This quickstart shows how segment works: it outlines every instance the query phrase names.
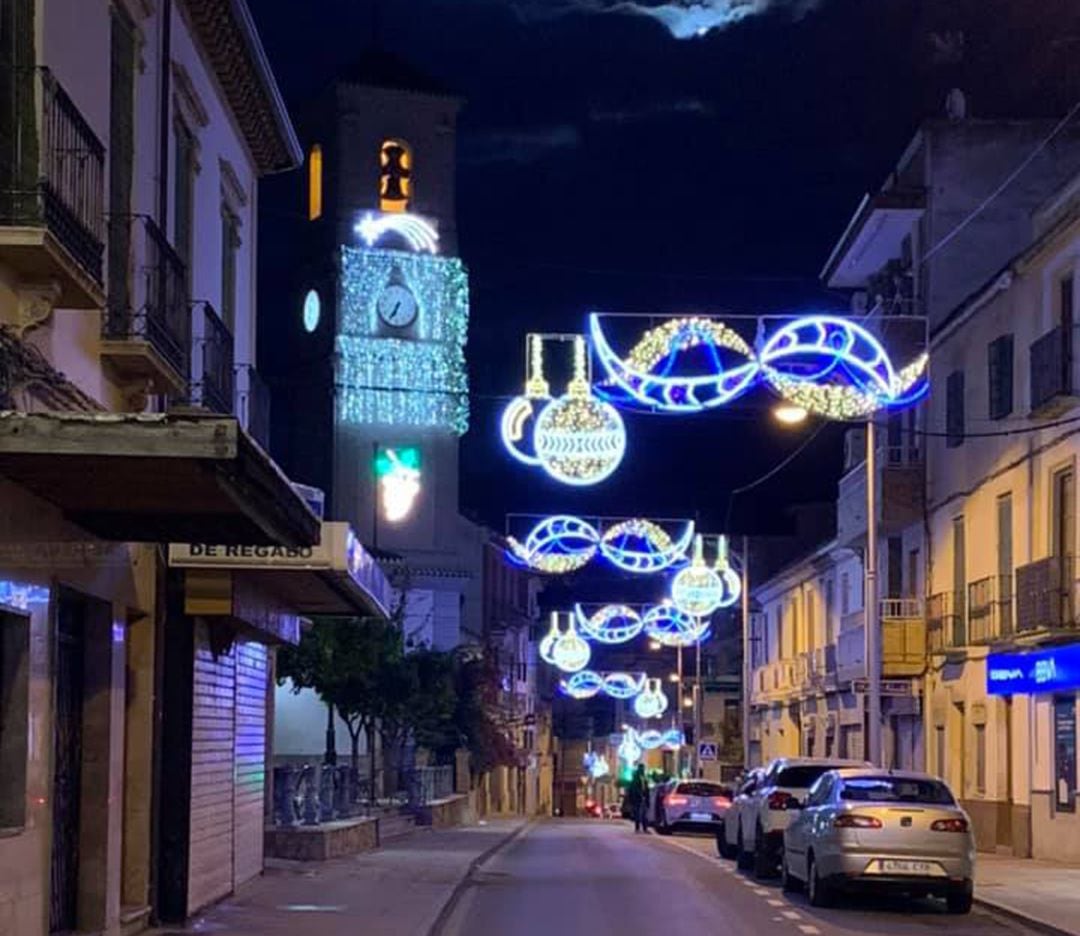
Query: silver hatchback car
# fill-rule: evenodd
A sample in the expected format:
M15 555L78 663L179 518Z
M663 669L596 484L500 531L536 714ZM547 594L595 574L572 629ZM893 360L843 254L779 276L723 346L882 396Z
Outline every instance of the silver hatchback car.
M943 781L924 773L851 768L826 772L812 788L803 809L785 831L782 870L784 888L791 891L805 884L812 906L827 906L839 891L862 889L944 897L951 913L968 913L972 907L975 846L970 820Z

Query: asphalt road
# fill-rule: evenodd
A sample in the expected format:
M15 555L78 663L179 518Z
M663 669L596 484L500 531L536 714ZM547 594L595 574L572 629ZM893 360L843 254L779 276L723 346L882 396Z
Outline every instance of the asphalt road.
M894 936L1033 936L1034 932L1013 921L975 909L969 916L950 916L935 901L881 903L866 901L829 910L812 909L801 895L783 895L777 883L759 883L716 856L713 840L703 837L639 835L623 822L556 820L535 826L477 870L438 936L654 936L697 936L855 936L883 934Z

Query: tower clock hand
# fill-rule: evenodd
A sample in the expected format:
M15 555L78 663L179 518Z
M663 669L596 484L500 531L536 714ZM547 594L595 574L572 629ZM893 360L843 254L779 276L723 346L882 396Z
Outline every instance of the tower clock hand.
M390 315L390 320L396 320L398 312L402 304L400 299L393 308Z

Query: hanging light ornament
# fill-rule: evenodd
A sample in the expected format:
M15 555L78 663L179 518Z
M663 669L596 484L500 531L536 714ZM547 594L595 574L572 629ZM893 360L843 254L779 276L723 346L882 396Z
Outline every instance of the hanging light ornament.
M577 700L585 700L594 697L602 692L614 699L627 700L636 696L644 689L647 675L621 672L602 674L584 668L560 682L560 689L566 695Z
M546 405L537 419L534 436L536 456L546 472L560 482L575 486L588 486L601 482L612 474L621 462L626 450L626 433L622 418L614 407L592 396L586 372L586 344L583 335L574 338L574 374L564 395Z
M631 728L625 732L617 750L618 757L630 766L635 765L640 759L643 753L643 749L637 740L636 732Z
M666 647L690 646L707 638L709 634L709 620L695 618L676 608L669 598L663 603L650 609L644 616L644 630L649 638Z
M610 645L626 643L638 636L644 627L644 621L636 611L628 606L618 604L606 605L591 616L585 614L580 604L575 604L575 614L578 627L585 636L598 642Z
M729 561L727 537L722 535L718 538L717 557L714 570L722 583L724 590L724 594L719 606L725 608L733 606L741 598L742 582L740 577L731 566Z
M552 651L561 634L558 621L558 612L552 612L550 616L550 628L548 632L541 640L538 647L538 652L542 660L551 665L555 665L555 659Z
M507 538L508 545L507 556L516 563L538 571L550 574L565 574L582 568L594 558L598 549L599 533L593 526L581 518L570 515L556 515L545 519L535 526L523 543L512 537Z
M537 334L531 334L526 337L528 360L528 373L523 394L513 398L503 411L500 426L503 443L511 455L524 464L538 467L540 460L535 453L533 434L538 413L551 399L550 386L544 376L543 337Z
M647 719L660 717L668 708L668 700L662 689L661 679L647 679L645 690L634 699L634 709L636 714L643 719Z
M588 664L591 657L591 647L577 632L573 617L570 617L566 631L557 637L551 648L550 653L554 665L563 672L574 673L584 669Z
M674 542L668 532L654 522L643 519L630 519L616 524L605 531L599 543L599 548L603 556L615 566L625 571L643 574L653 573L685 564L687 560L687 553L694 535L694 524L689 522L679 540Z
M725 587L723 581L718 573L706 565L704 558L703 537L699 535L695 537L693 558L689 567L682 570L675 576L671 588L671 597L677 609L688 615L699 618L708 616L721 607L725 596Z

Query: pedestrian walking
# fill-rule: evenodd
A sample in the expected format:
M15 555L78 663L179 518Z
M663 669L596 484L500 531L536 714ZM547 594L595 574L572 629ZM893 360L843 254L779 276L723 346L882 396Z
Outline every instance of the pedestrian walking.
M646 832L646 814L648 802L649 788L644 764L638 764L632 777L627 790L627 795L630 807L634 820L635 832Z

